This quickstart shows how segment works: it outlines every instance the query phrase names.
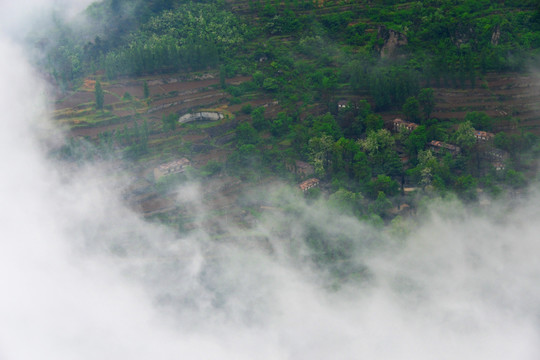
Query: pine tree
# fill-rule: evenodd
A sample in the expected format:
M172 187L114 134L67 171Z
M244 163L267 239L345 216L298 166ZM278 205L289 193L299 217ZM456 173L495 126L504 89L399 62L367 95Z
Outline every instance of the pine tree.
M143 88L144 98L149 98L150 94L150 93L147 81L145 80L143 84Z
M103 90L101 86L101 84L98 79L95 84L95 94L96 104L96 108L101 110L103 109L104 101L104 95Z

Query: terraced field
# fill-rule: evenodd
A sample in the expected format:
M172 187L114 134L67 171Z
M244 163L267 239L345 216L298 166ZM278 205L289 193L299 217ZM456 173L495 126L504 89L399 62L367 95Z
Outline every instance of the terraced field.
M484 112L495 120L494 132L503 131L509 132L528 131L540 135L540 80L536 74L505 73L507 74L487 74L483 79L478 81L476 88L459 89L446 87L433 87L435 94L436 106L432 114L432 118L463 120L468 112L475 111ZM381 113L384 120L388 122L403 115L400 111L394 110Z
M213 74L206 74L199 77L185 78L178 76L165 76L149 78L122 80L102 84L105 94L103 112L96 112L94 108L95 104L94 90L95 80L86 79L80 88L57 99L55 116L58 120L71 128L74 136L87 136L94 137L105 131L113 131L121 128L124 123L135 117L144 118L153 126L158 126L163 114L181 114L200 107L221 106L225 104L228 96L219 86L219 81ZM229 84L239 84L249 79L247 76L227 80ZM145 80L148 84L150 95L148 99L143 99L143 84Z
M248 121L250 116L239 110L248 104L253 107L264 106L269 117L274 116L280 109L276 101L266 96L248 96L240 102L230 103L231 96L220 87L219 80L215 73L197 73L199 74L156 76L110 82L101 82L104 93L104 108L101 112L95 108L95 75L84 80L80 87L57 98L55 116L57 122L68 128L73 138L85 137L98 142L101 135L120 133L133 127L135 122L140 128L144 122L149 127L148 153L140 158L137 166L129 171L134 183L145 183L144 189L127 189L127 198L132 207L146 216L169 214L180 216L182 212L175 200L177 194L169 193L164 195L155 190L151 173L153 168L168 159L188 157L195 168L200 168L210 161L225 162L232 149L228 145L235 137L235 128L240 121ZM206 200L214 205L227 208L233 205L236 193L230 190L238 187L238 178L224 178L217 180L204 191ZM225 115L222 120L211 122L201 122L179 125L173 130L164 131L161 117L171 114L177 116L199 110L213 110ZM238 85L251 79L245 75L226 80L228 85ZM146 80L150 94L149 98L144 99L144 84ZM219 189L228 189L225 193Z
M451 118L462 119L469 111L483 111L496 120L495 131L510 131L526 130L540 135L540 80L535 74L514 74L488 74L476 89L467 89L463 90L444 88L436 88L437 105L433 116L437 118Z

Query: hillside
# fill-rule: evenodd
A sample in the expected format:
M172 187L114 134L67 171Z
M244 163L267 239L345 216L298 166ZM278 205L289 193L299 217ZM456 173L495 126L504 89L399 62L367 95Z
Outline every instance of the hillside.
M533 3L473 1L386 2L352 1L214 1L187 3L181 1L139 2L126 0L95 3L83 15L95 20L97 26L69 36L70 23L57 28L53 42L64 45L60 48L40 44L50 54L42 65L58 88L55 118L69 129L74 139L57 152L64 160L125 158L124 170L131 173L135 183L144 178L146 196L135 196L134 206L149 216L160 216L163 221L186 223L185 215L168 200L175 183L196 177L209 187L208 202L217 209L234 208L239 222L248 224L263 204L239 205L240 192L276 180L294 185L312 176L320 180L320 186L307 191L305 196L331 198L344 210L361 217L387 222L402 212L403 204L414 208L420 197L454 192L467 201L475 201L480 193L500 196L507 189L513 194L537 173L534 158L539 151L539 82L532 68L540 43L538 16ZM191 160L191 171L157 180L151 176L152 168L181 157ZM207 111L219 114L219 121L176 122L182 115ZM459 153L440 153L430 142L434 140L460 148ZM415 124L407 131L398 131L392 121L398 117ZM475 130L491 132L489 143L475 141ZM86 140L96 145L95 150L86 146ZM99 107L98 84L103 93ZM105 24L116 15L118 21ZM298 171L300 164L310 170ZM503 154L494 160L492 153Z

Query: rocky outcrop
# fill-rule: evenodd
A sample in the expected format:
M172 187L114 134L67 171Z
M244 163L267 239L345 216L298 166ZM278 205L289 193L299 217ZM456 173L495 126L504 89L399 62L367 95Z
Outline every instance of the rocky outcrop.
M494 30L492 34L491 40L491 44L495 46L499 44L499 42L501 35L501 30L499 25L496 25Z
M473 27L467 24L457 24L451 32L450 30L450 37L452 41L456 47L461 48L463 45L473 43L471 42L476 42L477 36Z
M195 121L199 121L203 120L210 121L217 121L223 118L224 117L222 113L216 112L195 112L197 113L186 114L180 117L178 121L181 124L190 122Z
M381 58L386 58L393 57L397 55L397 51L399 47L406 46L408 42L406 35L397 31L389 29L383 26L379 26L378 30L377 35L378 40L382 40L382 44L377 50L379 51Z

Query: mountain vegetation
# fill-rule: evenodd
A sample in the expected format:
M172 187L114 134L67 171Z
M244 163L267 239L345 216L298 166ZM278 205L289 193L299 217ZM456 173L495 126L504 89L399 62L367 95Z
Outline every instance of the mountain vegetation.
M248 183L260 183L271 177L294 183L316 176L322 185L306 192L307 197L322 197L343 210L373 221L391 221L405 204L415 207L421 198L455 193L465 201L475 201L481 193L496 197L519 192L536 173L534 158L540 153L537 130L519 125L519 110L494 117L486 111L466 111L466 115L435 117L444 91L466 92L489 91L486 79L493 74L529 74L540 50L540 3L534 1L440 0L419 1L285 0L245 0L169 1L106 0L92 4L82 15L85 26L57 20L46 33L48 41L36 34L34 41L46 54L39 63L65 95L79 92L89 80L95 79L95 110L81 115L58 113L58 119L70 119L73 130L84 126L102 129L88 137L104 152L117 152L142 164L177 155L187 156L217 148L225 155L201 161L195 175L206 180L224 173ZM211 84L213 92L227 94L216 103L199 103L174 111L164 111L181 103L165 100L182 94L153 93L152 82L167 77L204 78L205 74L220 81ZM177 118L187 112L219 106L234 109L218 124L177 124ZM127 92L121 99L107 100L115 84L125 83L127 78L137 82L141 94L134 96ZM187 132L210 132L213 144L194 144L182 139ZM61 151L62 156L76 160L80 147L74 140ZM312 176L295 170L299 161L313 167ZM117 115L119 106L131 111L130 115Z

